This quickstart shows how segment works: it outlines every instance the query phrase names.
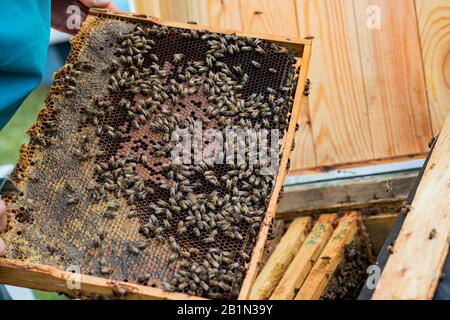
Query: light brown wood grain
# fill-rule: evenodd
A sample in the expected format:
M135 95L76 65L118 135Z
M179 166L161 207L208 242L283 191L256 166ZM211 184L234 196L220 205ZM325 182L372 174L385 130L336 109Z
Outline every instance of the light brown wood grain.
M279 282L269 300L292 300L295 296L297 291L299 290L314 264L330 238L334 229L333 224L337 218L337 214L324 214L319 217L310 233L300 249Z
M303 244L307 236L312 221L312 217L302 217L294 220L291 224L278 245L275 249L255 281L249 297L250 300L265 300L269 298L275 288L294 257Z
M85 275L75 274L52 267L35 264L18 260L4 259L0 259L0 283L54 292L62 292L70 295L94 298L104 297L109 298L114 298L116 289L122 289L126 294L120 299L145 300L165 299L178 300L204 300L204 299L184 294L166 292L160 289L138 285L91 276ZM79 289L75 286L79 284Z
M240 7L242 26L242 30L260 33L274 34L278 35L298 37L299 33L296 14L295 11L295 0L240 0Z
M355 17L358 30L358 38L361 55L361 63L368 109L371 137L373 148L373 157L378 158L384 158L424 152L428 150L428 142L431 138L431 130L422 61L414 0L353 0L355 8ZM368 16L367 11L368 6L375 6L379 8L381 16L381 29L369 29L367 25Z
M208 23L209 26L215 26L232 29L242 30L241 16L240 9L240 4L239 0L206 0Z
M314 37L314 52L311 62L311 69L309 74L312 84L311 94L309 98L309 110L318 166L331 165L341 163L361 161L373 159L372 144L370 133L370 126L364 88L364 79L361 68L357 31L354 19L354 10L352 1L342 0L297 0L297 11L301 38Z
M339 224L333 233L331 238L315 264L295 298L295 300L319 300L331 277L343 259L345 246L350 244L353 240L358 230L358 224L361 217L360 213L356 211L345 214L340 220Z
M433 131L435 135L439 133L443 122L450 111L450 1L446 0L416 0L416 5L423 59L431 118Z
M315 168L326 169L330 166L366 165L374 161L395 161L414 156L422 156L427 150L426 145L432 134L431 125L436 133L450 109L450 67L448 15L448 0L360 0L171 0L137 0L137 2L157 2L165 19L182 22L193 20L199 24L288 37L315 37L315 46L310 75L312 79L311 95L302 107L300 118L300 128L296 136L297 146L293 154L291 175L304 173ZM368 16L366 10L369 5L380 6L382 17L381 30L369 30L366 25Z
M424 299L432 299L441 275L444 263L449 251L450 217L450 117L449 115L444 123L443 128L416 193L415 197L412 203L412 209L406 218L393 248L393 253L389 258L379 281L379 285L372 298L376 300L383 299L409 299L413 300Z
M161 13L160 0L134 0L133 2L135 9L136 13L146 14L154 17L161 18Z
M301 107L301 112L299 122L299 129L297 132L295 140L296 146L293 152L291 167L289 174L292 175L299 174L296 172L298 169L313 168L317 167L315 144L314 144L309 107L309 97L304 97Z

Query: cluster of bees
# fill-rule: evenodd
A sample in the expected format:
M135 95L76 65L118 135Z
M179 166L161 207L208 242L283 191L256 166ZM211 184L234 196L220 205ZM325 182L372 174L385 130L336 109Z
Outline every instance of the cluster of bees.
M368 265L370 265L370 260L368 256L367 250L360 234L358 234L354 241L345 247L344 254L344 259L340 264L330 280L327 287L322 294L321 299L324 300L335 300L356 299L360 292L367 276L366 270Z
M97 138L83 136L73 155L82 162L93 158L96 184L87 191L94 202L107 201L104 219L113 219L120 213L119 206L111 197L126 198L131 209L127 214L128 219L139 219L142 240L128 244L128 252L137 255L148 247L151 238L168 243L174 253L168 259L175 269L163 282L164 289L217 299L236 297L245 276L246 268L271 195L275 176L266 174L264 163L228 163L219 165L206 161L191 164L173 163L170 159L176 129L186 129L192 134L195 120L201 120L206 126L260 129L278 129L283 133L287 127L293 92L297 79L293 55L284 48L266 41L230 34L224 35L198 30L185 30L156 25L135 26L133 31L119 36L115 57L108 67L110 73L106 94L94 98L89 106L83 107L83 124L94 125L100 146L113 142L120 143L129 138L130 132L144 128L160 138L149 142L150 154L129 152L126 156L111 155L104 151L92 153ZM191 61L187 53L172 52L170 59L159 57L155 50L160 39L173 35L185 39L202 42L206 49L203 60ZM267 87L261 92L245 93L254 72L278 78L278 87ZM201 96L206 105L200 118L174 111L191 96ZM151 166L155 158L163 159L162 173L163 181L147 180L138 175L137 168ZM76 89L75 77L65 76L57 80L64 86L66 96L72 96ZM286 57L287 68L278 70L268 63L267 55ZM120 110L131 127L114 125L108 120ZM103 275L110 275L115 271L102 261L99 272ZM237 149L251 150L251 140L238 141ZM227 58L243 55L242 64L229 64ZM140 283L146 284L152 276L148 273L138 277ZM138 209L137 203L145 203L147 208L144 216ZM78 200L67 190L69 206ZM99 234L94 245L99 246L105 235ZM247 151L246 156L250 158L256 156ZM215 156L223 157L224 149Z

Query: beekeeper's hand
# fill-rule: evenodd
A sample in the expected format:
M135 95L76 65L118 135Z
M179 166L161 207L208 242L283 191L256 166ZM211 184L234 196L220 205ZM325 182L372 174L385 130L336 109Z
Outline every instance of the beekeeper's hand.
M90 8L104 8L112 10L117 10L117 8L113 5L111 0L52 0L52 27L60 31L74 35L80 30L82 22L84 21Z
M6 227L6 208L4 203L3 200L0 199L0 233L3 232ZM1 238L0 239L0 256L3 256L6 248L5 244Z

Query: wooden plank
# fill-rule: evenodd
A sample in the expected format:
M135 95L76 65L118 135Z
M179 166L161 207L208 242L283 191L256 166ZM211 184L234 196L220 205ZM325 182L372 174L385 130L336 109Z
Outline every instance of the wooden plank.
M240 0L240 11L243 30L259 33L297 37L299 36L299 32L295 10L295 0Z
M407 197L418 175L417 171L409 172L386 174L366 177L320 182L296 186L287 186L284 193L277 212L277 218L282 219L293 218L302 215L320 212L332 212L342 209L355 208L364 208L377 205L394 205L403 202Z
M314 37L314 54L311 61L311 71L309 76L312 84L311 94L309 98L310 106L310 113L318 166L332 165L374 159L369 129L370 127L364 89L364 79L361 68L359 49L357 41L357 30L354 21L354 10L352 1L340 0L297 0L298 19L301 38Z
M328 243L303 284L295 298L295 300L318 300L326 288L329 280L343 259L345 246L350 244L353 240L358 230L358 222L361 216L359 212L353 211L341 218L337 227Z
M425 159L427 157L427 153L423 153L392 157L389 158L375 159L345 163L341 163L332 165L320 166L300 169L297 167L293 168L289 171L290 176L298 176L308 174L325 173L330 171L343 170L354 168L364 167L377 165L381 165L408 161L415 160Z
M384 158L424 152L428 150L427 144L431 137L431 130L420 46L414 0L354 0L356 22L358 29L358 39L360 46L363 75L369 115L370 129L373 148L373 157L378 158ZM367 24L367 10L368 6L376 6L380 9L381 19L381 29L368 29Z
M450 220L450 116L448 116L418 188L412 204L412 208L405 220L393 248L393 253L388 260L379 282L380 288L376 289L372 299L432 299L438 283L449 248Z
M450 2L447 0L416 0L416 5L421 44L428 96L432 125L434 135L438 134L446 117L450 112Z
M333 225L336 220L337 216L336 214L326 214L320 216L318 219L309 235L282 277L270 298L270 300L292 300L303 283L332 234L334 229Z
M374 264L378 266L381 272L384 270L385 266L390 255L391 254L392 246L395 242L399 234L405 220L406 216L405 214L399 214L397 219L389 234L386 239L384 244L379 253ZM417 178L405 203L410 205L414 199L416 193L424 174L434 148L434 143L427 158ZM364 286L359 295L358 300L370 300L373 294L375 288Z
M201 25L208 25L208 16L206 12L206 0L134 0L134 4L137 13L141 13L167 20L183 23L192 22L196 22Z
M242 30L241 16L240 11L240 0L206 0L208 21L208 25L212 26L225 28Z
M363 222L369 235L371 240L373 253L376 255L379 253L385 242L397 219L399 215L395 214L382 214L377 216L365 217L363 220Z
M180 23L195 22L201 25L208 25L208 18L206 12L206 2L199 0L161 0L161 7L165 8L161 10L168 16L163 15L162 18L171 21L182 22Z
M296 147L293 152L290 174L300 169L317 167L316 155L315 154L316 152L313 137L310 114L309 105L309 98L305 97L301 106L301 111L299 123L299 129L295 139L296 143Z
M301 217L293 221L263 268L261 272L258 276L254 284L249 297L250 300L265 300L269 298L282 276L284 272L288 267L294 257L303 244L307 236L312 221L312 217Z
M136 12L137 13L145 14L147 15L159 18L161 18L161 13L160 0L135 0L133 1Z
M51 267L16 260L4 259L0 259L0 283L54 292L62 292L71 295L95 298L100 296L114 298L118 288L127 293L120 299L143 300L165 299L178 300L205 300L197 297L179 293L166 292L160 289L138 285L91 276L74 274ZM75 286L77 284L73 281L79 281L80 287L78 290ZM68 283L72 283L75 287L69 288Z

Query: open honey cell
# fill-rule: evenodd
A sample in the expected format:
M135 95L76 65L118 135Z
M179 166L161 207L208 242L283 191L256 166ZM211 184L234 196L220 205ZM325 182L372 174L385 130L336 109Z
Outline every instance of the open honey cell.
M35 124L29 129L30 143L22 148L20 159L12 175L21 193L4 198L8 209L8 229L2 236L9 245L0 267L8 269L2 280L7 283L60 292L79 297L168 298L193 297L219 299L246 298L255 276L289 163L310 54L309 41L266 38L223 30L203 29L197 26L172 24L136 16L93 10L72 42L72 48L66 65L56 73L45 106ZM256 134L259 138L256 145L249 135L236 136L231 142L227 139L231 130ZM73 272L81 275L80 286L73 288L65 284ZM269 144L269 163L260 160L258 148ZM243 150L244 161L229 157ZM263 132L270 133L266 138L261 138ZM209 131L214 133L213 139L208 138Z

